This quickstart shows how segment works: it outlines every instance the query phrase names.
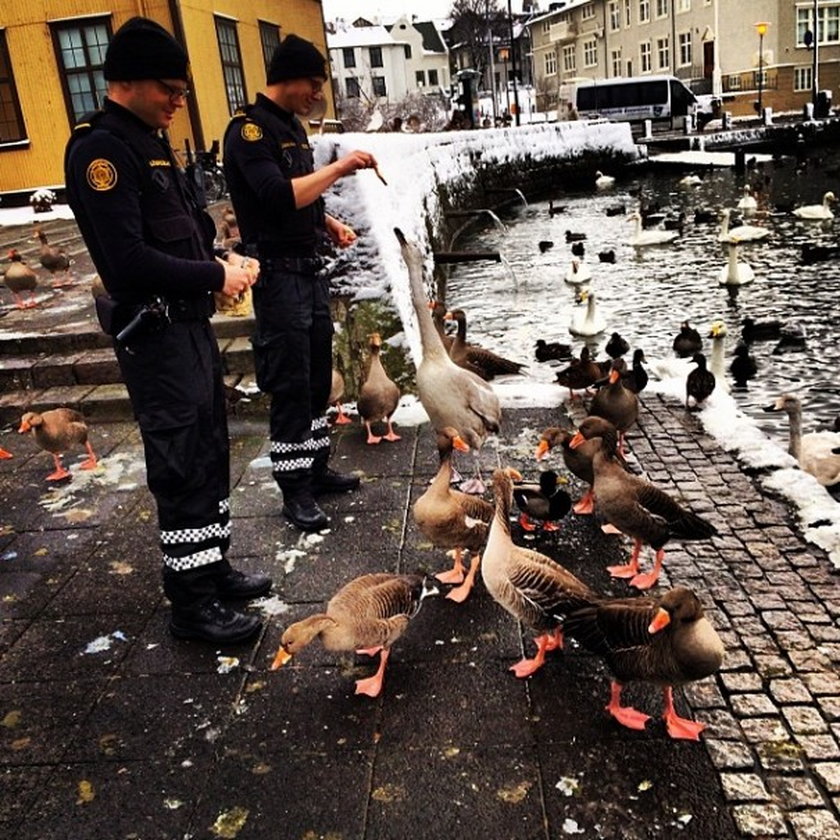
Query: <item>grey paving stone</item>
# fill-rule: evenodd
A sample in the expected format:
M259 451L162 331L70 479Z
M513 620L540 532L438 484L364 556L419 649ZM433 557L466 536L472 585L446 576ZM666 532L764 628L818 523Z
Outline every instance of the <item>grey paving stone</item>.
M825 733L829 730L827 724L817 709L812 706L784 706L781 711L791 729L795 733L808 735Z
M811 693L805 683L799 679L775 679L770 681L769 690L772 697L777 703L785 705L800 703L807 703L812 702L813 698Z
M720 740L706 736L706 746L712 760L716 767L721 770L749 769L753 768L756 762L755 757L749 746L740 741Z
M795 735L794 739L802 748L807 758L811 760L840 760L840 747L834 735Z
M824 809L795 812L787 815L794 829L796 840L840 840L840 823L835 816Z
M814 770L820 780L825 786L830 793L835 794L840 793L840 762L819 762L814 764Z
M832 672L824 671L825 672L807 673L802 675L802 679L812 693L817 696L826 695L836 695L840 694L840 676Z
M761 805L747 804L735 806L732 811L737 827L743 835L751 837L774 836L787 836L788 832L782 810L776 805Z
M817 696L816 701L822 713L828 720L833 721L840 719L840 696L834 695L828 696Z
M730 703L736 716L744 718L751 718L774 714L778 710L770 698L763 694L753 693L751 694L732 694L730 697Z
M720 775L725 797L731 802L751 802L766 801L770 799L769 794L761 777L754 773L737 773L725 772Z
M777 804L786 811L799 808L822 806L824 802L822 794L809 776L793 776L769 775L766 779L766 785Z

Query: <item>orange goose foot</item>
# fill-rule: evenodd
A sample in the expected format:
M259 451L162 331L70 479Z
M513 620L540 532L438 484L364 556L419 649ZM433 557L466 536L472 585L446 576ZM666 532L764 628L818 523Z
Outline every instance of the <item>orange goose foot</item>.
M352 419L348 415L344 413L342 406L338 402L335 406L337 410L337 415L333 421L334 425L342 425L352 423Z
M476 553L472 556L470 568L465 577L462 584L451 590L445 597L458 603L461 603L466 600L475 584L475 580L480 561L480 555Z
M378 653L384 649L380 646L374 646L376 647L357 649L356 648L355 653L359 655L374 656Z
M397 435L393 430L391 422L389 418L388 423L387 433L383 436L385 440L392 442L396 441L401 440L401 436Z
M545 521L542 526L542 531L555 532L561 530L562 526L552 521Z
M383 437L373 435L369 433L366 442L368 445L372 445L379 444Z
M545 638L547 639L545 651L560 650L564 650L564 637L562 627L558 627L550 634L546 634Z
M382 647L379 667L376 673L371 677L356 681L355 694L364 694L371 697L376 697L381 693L384 673L390 651Z
M602 532L606 534L615 535L619 535L623 533L613 525L609 523L604 523L601 527Z
M643 590L648 589L655 585L659 577L659 570L654 570L647 573L636 574L630 581L629 584L634 587Z
M0 459L10 459L14 456L9 452L1 447L0 448Z
M573 512L579 515L591 515L594 511L594 495L590 489L573 507Z
M620 702L620 698L622 687L618 682L613 681L611 688L611 698L609 704L604 708L613 718L625 727L636 730L644 730L646 723L651 717L629 706L622 706Z
M671 687L666 687L663 691L665 710L663 715L669 736L674 739L699 740L701 732L706 728L705 724L680 717L676 712L673 702L673 693Z
M460 584L464 581L465 575L465 569L462 560L462 553L461 549L455 549L447 555L454 557L454 564L451 570L439 573L435 575L436 579L443 583L452 584Z
M618 565L608 566L607 569L611 576L617 578L635 578L639 576L639 569L638 562L632 562L625 565Z
M525 658L509 667L516 677L522 679L531 675L544 665L545 658L545 654L550 645L556 644L556 640L553 635L545 634L536 638L537 650L536 656L532 659Z
M64 468L59 460L55 457L55 470L46 477L46 481L57 481L71 476L70 472Z
M519 518L519 523L522 528L526 531L531 532L535 531L537 526L533 522L527 514L522 513Z

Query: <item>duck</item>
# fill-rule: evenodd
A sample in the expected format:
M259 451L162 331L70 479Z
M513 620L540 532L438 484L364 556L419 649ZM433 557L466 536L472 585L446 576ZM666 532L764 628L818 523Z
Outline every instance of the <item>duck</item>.
M592 280L592 273L589 267L577 258L573 258L564 276L564 280L568 285L579 286Z
M547 240L543 240L538 242L538 246L540 253L544 253L554 247L554 242Z
M588 433L593 436L572 450L570 444L576 433L559 427L548 427L543 431L534 456L539 461L546 457L549 451L557 446L561 447L564 464L571 473L588 485L588 489L578 502L571 508L576 515L591 515L594 510L594 499L592 488L594 477L592 462L595 453L600 447L600 434L605 432L616 434L615 427L602 417L586 417L589 422ZM620 462L624 463L623 458L619 455Z
M679 186L686 188L691 188L701 186L704 180L696 173L692 173L681 178L678 182Z
M808 243L802 245L801 260L803 264L810 265L823 261L834 260L840 258L840 246L835 245L830 246Z
M616 260L616 257L614 249L609 249L602 251L598 252L598 256L600 263L615 264Z
M440 460L438 472L427 489L417 500L412 509L414 520L422 534L436 546L454 551L454 565L450 571L441 573L436 577L442 582L460 584L457 588L451 590L446 597L459 603L466 599L474 585L480 561L480 553L487 539L489 524L493 515L493 507L484 500L451 488L453 448L466 453L470 448L454 428L446 427L437 433L437 444ZM471 563L469 571L465 574L462 558L464 548L471 553Z
M391 418L398 405L400 397L399 387L389 378L383 367L380 356L382 341L380 334L373 333L368 336L370 356L370 366L366 380L361 388L357 404L358 413L367 430L367 444L377 444L383 439L393 442L402 438L393 431ZM385 435L377 436L372 433L371 423L384 420L387 424L387 431Z
M606 207L605 210L606 215L610 217L626 215L626 205L622 203L611 205Z
M522 478L515 470L496 469L493 474L493 490L495 511L482 561L482 575L487 591L502 608L536 634L537 653L533 659L524 658L509 668L521 680L532 675L544 665L546 651L563 648L562 625L566 614L593 602L596 597L591 589L560 564L543 554L514 544L510 533L510 513L514 489L513 480Z
M738 388L746 388L748 380L755 378L757 374L757 366L755 358L749 353L749 346L742 341L739 341L734 350L734 358L731 363L729 369Z
M583 241L573 241L571 244L571 252L573 256L583 260L586 250L585 245Z
M674 339L672 345L674 352L681 358L685 358L694 354L702 349L702 339L698 331L691 326L688 320L681 322L680 331Z
M630 369L625 371L621 374L622 380L626 388L636 394L644 390L649 381L649 376L643 365L646 361L644 352L641 348L637 348L633 354L632 365Z
M592 401L589 410L590 416L600 417L608 421L617 429L619 436L619 453L623 455L625 434L636 422L639 410L639 401L635 393L625 387L621 377L621 368L616 365L614 359L607 386L599 390Z
M545 531L555 531L560 529L556 523L568 513L571 507L571 497L560 486L559 478L553 470L540 471L538 482L516 481L513 486L513 498L521 513L518 524L526 531L534 531L538 526Z
M606 175L599 170L595 174L595 187L600 190L608 189L614 187L616 181L616 177Z
M570 345L557 342L547 342L543 339L537 339L535 346L535 357L538 362L544 362L552 360L564 360L569 359L572 355L572 349Z
M75 410L63 407L40 412L27 412L22 416L18 430L20 434L31 433L39 447L52 455L55 468L45 479L49 481L55 481L70 477L71 473L62 465L62 455L75 446L84 445L89 457L82 463L80 469L93 470L98 466L97 458L88 437L88 428L83 415Z
M549 199L549 208L548 206L549 217L552 218L556 215L565 213L568 209L568 205L560 205L554 204L553 200Z
M738 241L730 241L726 243L728 254L727 265L720 269L717 276L719 285L734 286L739 286L749 284L756 278L753 269L746 263L738 261Z
M716 383L716 377L707 367L706 356L701 353L695 353L691 360L698 366L688 373L686 381L686 409L689 409L690 399L693 398L696 407L705 401L715 389Z
M586 233L578 232L574 232L567 229L565 232L565 240L567 243L578 242L583 241L587 239Z
M8 258L11 262L4 274L4 281L14 297L16 307L20 309L31 308L37 304L33 293L38 284L38 278L36 273L23 259L15 248L8 251ZM22 295L25 291L29 299L23 300Z
M585 311L578 308L573 312L572 319L568 330L572 335L582 337L591 337L602 333L606 328L606 320L597 309L595 292L583 290L577 296L578 302L587 304Z
M684 508L662 490L641 477L627 472L619 461L617 448L618 432L593 425L588 417L581 425L569 445L573 449L581 447L589 439L599 438L600 443L593 457L595 513L605 522L631 537L635 541L629 564L607 567L613 577L630 578L630 585L640 589L649 589L658 581L665 555L664 546L670 539L695 540L707 539L717 534L715 526ZM644 574L639 572L639 556L644 543L651 545L656 552L653 570Z
M605 347L605 351L612 360L622 356L629 352L630 346L626 340L617 332L613 332Z
M727 334L727 329L725 323L721 320L716 320L711 324L709 334L712 344L711 361L710 359L709 370L714 376L718 387L725 392L729 392L729 387L725 372L725 342Z
M312 615L287 627L282 635L280 645L270 668L275 671L289 662L295 654L317 639L330 651L354 651L372 656L381 653L378 671L371 677L355 681L355 693L375 697L381 693L384 675L392 646L405 632L410 622L417 614L424 599L441 593L440 585L432 578L415 575L400 575L385 573L373 573L360 576L344 585L329 601L325 612Z
M714 222L717 218L716 212L712 210L702 209L697 209L694 214L693 220L695 224L708 224Z
M794 209L793 214L797 217L804 220L830 220L835 217L830 207L836 200L835 194L831 191L828 191L824 194L822 203L817 205L806 205Z
M458 365L474 373L484 380L489 380L498 375L507 375L520 374L524 365L505 358L487 349L474 345L468 344L466 340L467 320L465 312L459 308L446 313L445 320L450 321L455 321L457 325L457 333L450 349L450 357Z
M669 230L643 229L641 216L638 212L634 212L628 217L628 221L635 221L635 230L634 234L627 242L627 244L637 249L647 247L667 244L673 242L679 235L678 231Z
M659 598L610 599L584 606L568 615L564 623L564 634L574 638L585 648L604 657L613 677L610 701L605 710L620 724L633 730L643 730L650 716L620 703L623 685L629 682L647 682L663 686L663 716L669 736L674 739L698 740L706 724L679 717L674 706L672 688L713 675L722 667L725 651L721 638L705 615L702 604L694 592L684 587L674 587Z
M556 373L556 379L560 385L570 388L570 399L574 399L574 390L582 390L590 387L600 378L601 374L600 366L591 358L591 351L585 346L581 348L579 359L573 360L570 366Z
M743 190L743 194L737 203L736 207L745 217L749 217L755 215L757 211L757 202L752 193L752 189L749 184L745 184Z
M756 341L771 340L777 340L781 337L782 322L778 320L757 321L749 316L742 318L742 324L741 337L745 344L749 345Z
M737 244L744 241L760 241L766 239L769 235L769 231L767 228L751 225L739 225L731 229L729 228L731 211L727 208L721 212L721 224L718 236L718 242L725 243L733 242Z
M65 250L56 246L50 246L47 237L39 225L35 227L35 234L40 242L39 260L42 266L49 271L52 277L52 288L57 288L70 285L72 281L68 274L71 261ZM63 277L60 282L55 279L56 272L63 272Z
M333 421L334 425L342 425L351 423L352 421L348 415L344 413L342 402L345 390L345 381L341 372L333 366L331 374L331 386L328 403L336 408L337 413Z
M780 396L772 403L764 407L764 411L770 412L785 411L789 420L789 442L788 451L798 462L802 470L814 476L821 485L830 487L840 483L840 455L832 451L840 445L840 431L824 431L802 434L802 408L800 398L788 393Z
M797 350L802 350L806 348L807 344L807 333L804 325L797 323L786 323L781 326L778 342L772 351L773 355L779 355L790 349Z

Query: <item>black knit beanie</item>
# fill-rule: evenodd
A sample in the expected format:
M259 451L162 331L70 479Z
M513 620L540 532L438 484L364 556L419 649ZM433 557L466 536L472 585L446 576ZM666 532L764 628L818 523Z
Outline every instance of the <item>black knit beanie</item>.
M326 80L327 76L325 69L325 58L312 43L294 34L288 34L278 47L274 50L267 75L267 84L271 85L283 81L294 79L317 77Z
M104 66L105 80L116 80L129 81L161 78L179 80L188 80L188 59L186 51L163 27L151 20L134 16L115 32L107 49Z

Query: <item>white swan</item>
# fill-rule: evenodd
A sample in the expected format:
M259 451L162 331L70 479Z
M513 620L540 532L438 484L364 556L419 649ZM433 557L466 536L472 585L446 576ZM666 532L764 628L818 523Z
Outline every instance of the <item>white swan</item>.
M689 174L680 179L678 183L681 187L689 188L699 186L703 184L702 178L696 174Z
M709 370L714 374L716 382L715 387L726 392L730 390L725 368L725 341L727 334L727 330L725 324L722 320L716 320L711 324L710 329L709 336L712 340L712 349Z
M809 433L803 436L801 426L801 402L797 397L785 393L769 406L765 406L765 411L786 411L789 419L789 453L798 460L801 469L813 475L821 485L829 487L840 482L840 456L831 451L840 445L840 433L827 431Z
M743 196L738 202L736 207L745 217L749 217L755 215L757 208L757 202L755 198L752 194L752 190L749 184L745 184L743 190Z
M753 269L746 263L742 262L738 262L738 249L737 242L731 241L727 243L728 255L728 260L727 265L720 269L718 273L718 281L720 285L736 286L745 285L752 282L755 277Z
M632 238L627 240L627 244L637 248L647 247L656 245L667 244L675 240L679 235L679 231L661 230L657 229L645 230L643 228L641 215L636 211L628 217L628 221L635 221L635 232Z
M718 237L718 241L724 243L732 242L736 244L743 241L759 241L765 239L769 234L768 228L750 225L742 225L729 229L730 211L728 208L721 211L721 225Z
M597 310L595 294L589 291L582 291L578 296L579 303L586 302L587 306L585 310L579 307L573 313L569 331L573 336L589 337L597 335L605 331L606 327L606 321L603 315Z
M607 189L613 187L615 183L615 177L606 175L600 171L596 171L595 176L595 185L597 189Z
M810 220L830 220L834 218L834 215L830 208L830 204L835 202L836 198L833 192L829 191L824 194L822 204L816 205L807 205L793 209L793 214L801 219Z
M592 279L592 274L591 270L586 264L575 258L571 260L570 265L565 274L565 282L570 285L577 286L584 284Z

